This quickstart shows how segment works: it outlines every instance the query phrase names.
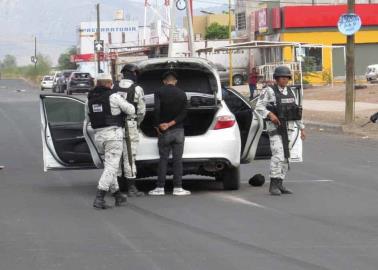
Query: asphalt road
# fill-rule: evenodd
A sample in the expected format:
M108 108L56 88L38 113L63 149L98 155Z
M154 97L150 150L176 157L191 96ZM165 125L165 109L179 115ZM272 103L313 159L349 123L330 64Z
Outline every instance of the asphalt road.
M83 171L43 172L38 97L39 91L20 81L0 80L0 165L5 165L5 169L0 170L0 269L54 270L113 269L142 270L160 269L165 270L228 270L232 269L249 270L273 270L319 269L365 270L378 268L378 142L371 141L335 134L310 133L305 146L305 163L293 165L288 177L288 186L296 193L290 196L272 197L267 194L267 185L261 188L252 188L247 183L249 177L258 172L268 173L268 162L261 161L242 167L242 187L240 191L226 192L217 184L210 181L188 180L183 184L193 192L192 196L179 198L170 196L129 199L129 206L96 212L92 206L99 170ZM141 188L147 190L153 186L152 181L140 183Z

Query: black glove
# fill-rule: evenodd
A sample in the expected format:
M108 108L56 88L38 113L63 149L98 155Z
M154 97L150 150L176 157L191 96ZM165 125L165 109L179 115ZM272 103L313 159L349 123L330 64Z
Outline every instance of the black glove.
M374 123L377 123L378 117L378 112L374 114L370 117L370 121Z

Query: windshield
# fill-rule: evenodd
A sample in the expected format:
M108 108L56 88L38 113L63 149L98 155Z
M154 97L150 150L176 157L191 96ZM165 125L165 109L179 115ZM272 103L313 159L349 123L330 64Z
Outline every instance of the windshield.
M217 92L217 83L215 78L213 74L202 71L197 70L185 69L175 69L178 76L177 86L186 92L190 92L206 94L214 94L214 92ZM153 94L155 90L163 86L162 75L168 70L161 69L157 70L153 70L142 73L139 79L138 83L143 87L145 94Z
M74 73L73 78L78 79L89 79L91 77L89 73Z

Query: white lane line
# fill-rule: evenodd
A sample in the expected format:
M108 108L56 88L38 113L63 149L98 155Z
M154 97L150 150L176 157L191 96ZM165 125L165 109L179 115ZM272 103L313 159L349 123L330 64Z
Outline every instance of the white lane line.
M284 180L284 182L289 183L320 183L335 182L335 180L323 179L319 180Z
M247 200L239 197L225 194L219 194L219 198L220 197L225 200L228 201L236 203L238 203L250 206L264 209L268 208L264 206Z

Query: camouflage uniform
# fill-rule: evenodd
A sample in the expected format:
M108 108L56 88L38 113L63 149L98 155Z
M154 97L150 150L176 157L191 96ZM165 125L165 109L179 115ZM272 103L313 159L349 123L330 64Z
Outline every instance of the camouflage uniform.
M123 147L124 129L121 127L112 126L110 127L100 128L95 130L95 142L100 152L105 153L104 170L100 178L98 185L99 190L115 192L119 190L117 179L117 174L122 153ZM128 115L132 115L135 114L134 106L124 100L119 94L115 93L110 96L110 101L111 111L112 115L118 115L122 112ZM85 106L86 110L86 115L88 118L88 106Z
M129 157L128 152L127 154L126 135L123 143L123 159L125 178L132 179L136 178L136 166L135 161L137 152L137 148L139 143L139 127L144 118L146 111L146 107L144 97L144 90L139 86L135 86L135 94L134 101L136 104L136 113L127 115L126 119L128 127L131 146L132 156L132 166L130 166ZM131 80L127 80L125 79L120 81L119 88L128 88L130 87L135 83ZM118 92L126 101L127 93L123 92ZM121 168L118 173L119 177L122 173Z
M267 121L266 124L270 140L270 146L272 154L270 166L270 178L285 179L286 174L288 170L288 161L284 155L284 149L282 139L282 137L276 133L277 129L276 125L270 121ZM268 104L272 102L276 105L276 99L274 91L270 86L262 90L260 97L256 105L256 111L266 119L270 111L267 108ZM295 134L295 128L304 129L304 125L302 120L300 121L288 121L287 123L288 135L289 141L293 141ZM283 95L287 95L289 91L293 91L287 87L283 89L279 88ZM295 102L298 102L297 97Z

